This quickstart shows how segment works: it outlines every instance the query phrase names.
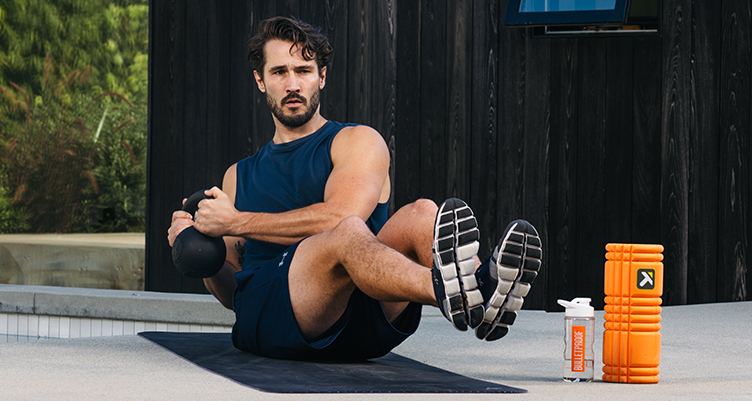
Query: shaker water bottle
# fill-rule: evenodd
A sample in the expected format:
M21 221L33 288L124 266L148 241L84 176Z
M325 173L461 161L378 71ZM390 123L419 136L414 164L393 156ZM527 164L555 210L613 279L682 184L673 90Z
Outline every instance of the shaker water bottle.
M632 383L657 383L659 379L659 368L661 352L661 298L663 286L663 246L643 244L607 244L604 287L605 296L605 315L603 351L603 380L609 382Z
M565 345L563 375L564 380L568 382L589 382L593 380L594 374L594 354L593 350L594 336L594 309L590 304L591 298L576 298L571 301L561 300L556 301L566 308L565 317Z

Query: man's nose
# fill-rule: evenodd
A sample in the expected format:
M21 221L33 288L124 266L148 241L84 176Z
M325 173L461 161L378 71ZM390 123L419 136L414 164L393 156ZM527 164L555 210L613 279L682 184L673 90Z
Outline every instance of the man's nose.
M296 74L294 73L293 73L288 75L287 83L286 88L287 92L300 92L301 88L300 87L300 81Z

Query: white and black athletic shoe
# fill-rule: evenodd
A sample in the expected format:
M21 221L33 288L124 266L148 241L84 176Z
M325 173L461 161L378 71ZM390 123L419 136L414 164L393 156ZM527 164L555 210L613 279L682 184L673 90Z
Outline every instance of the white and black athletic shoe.
M482 295L478 289L474 273L475 267L475 257L479 248L479 231L477 227L477 222L471 210L464 201L457 199L448 199L440 206L435 222L433 246L433 254L434 260L432 270L434 290L439 307L444 316L459 330L466 331L468 326L474 328L481 324L483 318Z
M524 220L516 220L508 225L503 235L489 260L480 268L476 274L484 301L483 305L485 310L483 321L476 329L476 337L490 341L496 340L507 334L509 330L508 326L514 323L517 315L516 311L520 310L532 284L536 277L541 266L542 252L540 237L533 225Z

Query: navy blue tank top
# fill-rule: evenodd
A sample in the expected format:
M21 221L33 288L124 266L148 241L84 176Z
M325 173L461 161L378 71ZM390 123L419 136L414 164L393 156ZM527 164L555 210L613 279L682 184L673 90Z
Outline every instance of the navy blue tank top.
M311 135L287 143L275 144L271 141L253 155L237 163L235 207L240 211L279 213L301 208L324 201L325 186L333 167L330 152L332 142L337 133L344 127L357 125L329 121ZM269 262L286 250L289 246L251 239L246 239L243 269L254 268ZM379 203L366 223L375 235L384 225L388 216L388 203Z

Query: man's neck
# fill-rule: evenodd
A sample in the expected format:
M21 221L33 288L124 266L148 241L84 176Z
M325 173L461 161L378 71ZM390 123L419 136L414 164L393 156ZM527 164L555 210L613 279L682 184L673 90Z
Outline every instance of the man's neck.
M278 144L290 142L312 134L322 127L327 121L324 117L317 113L307 122L307 123L299 127L294 128L288 127L279 122L274 116L274 120L276 129L273 139L273 143Z

